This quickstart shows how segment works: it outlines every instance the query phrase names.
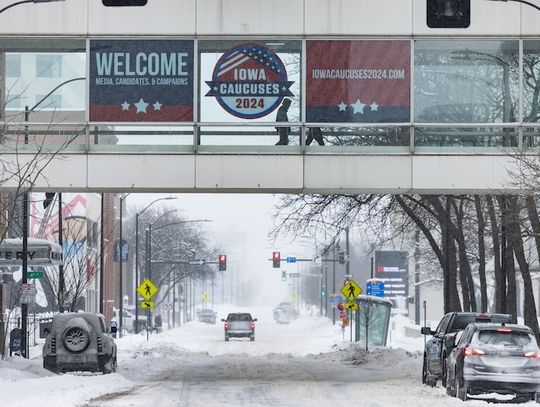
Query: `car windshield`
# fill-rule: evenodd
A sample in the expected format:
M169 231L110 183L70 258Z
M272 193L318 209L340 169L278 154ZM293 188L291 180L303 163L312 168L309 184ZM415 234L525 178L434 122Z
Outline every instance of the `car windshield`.
M251 315L249 314L229 314L227 320L230 321L251 321L252 319Z
M504 322L510 322L506 316L494 315L487 317L478 317L473 314L468 315L457 315L452 323L453 327L450 332L457 332L465 329L469 324L477 322L493 322L497 323Z
M483 330L476 333L473 339L474 343L481 346L498 347L510 347L527 348L536 345L535 340L531 334L527 332L514 330L509 332L505 331L489 330Z

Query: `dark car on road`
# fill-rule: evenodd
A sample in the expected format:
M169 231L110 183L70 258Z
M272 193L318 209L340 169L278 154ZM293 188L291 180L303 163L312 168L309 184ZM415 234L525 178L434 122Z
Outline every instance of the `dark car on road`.
M540 351L533 333L529 327L522 325L490 324L470 324L463 332L456 345L450 353L447 360L447 394L466 400L469 394L474 395L488 393L515 394L518 400L526 401L532 399L540 402L539 394L540 390ZM447 340L449 346L453 346L453 338Z
M466 312L450 312L445 315L439 323L435 331L433 331L428 327L423 327L420 332L425 335L434 335L426 343L423 360L422 383L432 386L436 386L437 380L441 380L443 387L446 387L446 358L452 349L445 345L448 338L454 338L457 333L464 330L470 323L488 323L492 322L497 323L511 323L512 316L508 314L497 314Z
M224 327L225 341L229 341L229 338L234 337L249 337L251 341L255 341L255 323L257 319L252 318L251 314L247 313L242 313L229 313L226 319L221 319L224 323Z

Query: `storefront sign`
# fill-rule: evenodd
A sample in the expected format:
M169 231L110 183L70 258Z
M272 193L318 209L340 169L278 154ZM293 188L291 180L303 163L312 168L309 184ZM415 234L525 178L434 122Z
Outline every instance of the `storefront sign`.
M294 96L289 89L293 82L288 80L285 66L276 53L262 45L249 43L236 46L225 52L216 63L211 80L206 82L210 89L206 96L215 97L218 102L226 111L235 116L246 119L253 119L266 116L278 107L285 96Z
M368 123L383 122L390 123L410 121L410 41L346 41L328 40L328 41L307 41L307 70L306 74L307 92L307 122L355 122Z
M193 122L193 41L183 40L95 40L90 42L90 121L113 122Z

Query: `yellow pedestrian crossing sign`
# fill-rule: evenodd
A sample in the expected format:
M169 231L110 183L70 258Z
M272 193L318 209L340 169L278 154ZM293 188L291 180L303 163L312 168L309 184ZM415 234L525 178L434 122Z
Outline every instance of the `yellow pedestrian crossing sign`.
M341 292L349 302L354 302L357 296L361 294L363 290L362 289L354 280L350 279L351 280L348 280L346 284L342 287Z
M359 310L359 304L355 302L348 302L343 304L344 305L344 309L351 310Z
M149 300L157 293L158 289L154 283L149 279L147 278L141 283L137 289L137 292L147 300Z
M153 309L155 306L154 302L150 301L143 301L140 303L140 307L143 309Z

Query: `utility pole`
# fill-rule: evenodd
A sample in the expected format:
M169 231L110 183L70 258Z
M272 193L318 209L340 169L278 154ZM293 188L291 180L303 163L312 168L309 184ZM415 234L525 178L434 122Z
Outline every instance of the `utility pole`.
M59 264L59 293L58 297L59 301L59 309L62 314L65 311L64 306L65 289L64 268L63 264ZM63 219L62 206L62 193L58 193L58 226L59 230L58 235L58 241L59 245L63 247L63 224L62 217Z
M418 325L420 324L420 267L419 263L420 259L419 242L419 237L420 233L418 228L415 233L415 249L414 253L415 263L415 279L414 277L415 285L415 324Z
M333 284L332 293L336 295L336 261L335 263L336 255L336 248L334 243L333 248L333 259L334 261L332 262L333 266ZM336 305L335 302L332 308L332 317L333 325L335 325L336 321Z

